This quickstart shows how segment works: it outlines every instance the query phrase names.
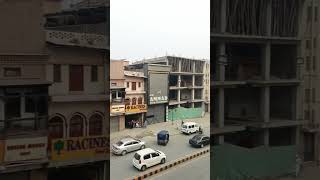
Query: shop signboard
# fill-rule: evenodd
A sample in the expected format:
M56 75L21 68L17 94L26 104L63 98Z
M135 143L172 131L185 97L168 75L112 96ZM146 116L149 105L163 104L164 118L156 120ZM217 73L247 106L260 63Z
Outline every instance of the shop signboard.
M149 76L149 102L152 106L152 104L157 104L168 103L168 74L166 73L150 73Z
M137 105L126 105L126 113L138 113L147 112L147 105L145 104L139 104Z
M125 105L111 105L110 113L125 113Z
M52 140L51 147L51 160L56 161L76 160L79 159L87 159L94 158L98 156L102 156L106 157L106 155L109 151L109 145L107 136L91 136L89 137L78 137L72 138L58 139Z
M4 149L3 160L7 163L13 163L13 162L17 163L25 161L36 160L46 159L47 157L47 152L48 138L46 137L36 137L32 138L26 138L12 139L8 139L4 140L4 145L0 144L0 149L3 145ZM0 158L1 156L1 151L0 153Z

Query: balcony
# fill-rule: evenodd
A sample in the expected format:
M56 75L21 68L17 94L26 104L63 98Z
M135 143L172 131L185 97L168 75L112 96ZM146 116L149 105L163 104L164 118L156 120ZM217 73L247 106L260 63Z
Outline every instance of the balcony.
M109 40L107 36L95 34L78 33L74 32L70 32L53 30L46 30L46 38L47 42L59 45L77 46L90 48L103 49L109 49L110 47Z

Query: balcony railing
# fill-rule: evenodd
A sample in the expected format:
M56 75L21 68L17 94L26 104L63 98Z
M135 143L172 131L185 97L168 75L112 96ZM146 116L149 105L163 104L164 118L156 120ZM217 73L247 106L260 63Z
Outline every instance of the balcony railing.
M109 39L105 35L91 34L83 33L71 32L52 30L46 30L46 38L47 42L48 42L59 45L63 45L76 46L92 48L101 49L109 49L110 45L109 43Z

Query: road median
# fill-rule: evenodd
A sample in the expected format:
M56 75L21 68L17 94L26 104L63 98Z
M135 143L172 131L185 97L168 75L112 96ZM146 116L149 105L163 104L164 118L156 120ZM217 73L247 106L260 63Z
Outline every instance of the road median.
M142 180L157 174L164 171L181 164L185 162L189 161L197 157L199 157L210 152L210 148L207 148L202 150L183 157L170 162L165 164L158 167L155 167L142 173L137 176L131 177L133 178L128 178L128 180Z

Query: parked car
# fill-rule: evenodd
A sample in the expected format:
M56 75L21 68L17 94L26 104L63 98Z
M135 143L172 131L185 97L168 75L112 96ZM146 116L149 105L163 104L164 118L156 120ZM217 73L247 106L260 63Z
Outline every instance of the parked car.
M138 170L143 171L150 167L160 164L164 164L166 160L166 155L162 152L158 150L154 150L150 148L145 148L147 149L140 150L136 152L132 160L134 167L136 167Z
M167 144L169 140L169 132L165 130L160 131L157 135L157 141L158 145L167 145Z
M208 136L204 135L195 135L194 137L189 140L189 144L194 147L201 147L201 148L205 146L210 144L210 138Z
M112 153L120 155L118 154L124 155L130 152L143 149L145 148L145 142L137 139L131 138L126 138L122 139L116 143L112 145Z
M186 122L182 125L181 130L181 132L186 134L190 134L195 133L199 131L199 125L197 123L193 122Z

